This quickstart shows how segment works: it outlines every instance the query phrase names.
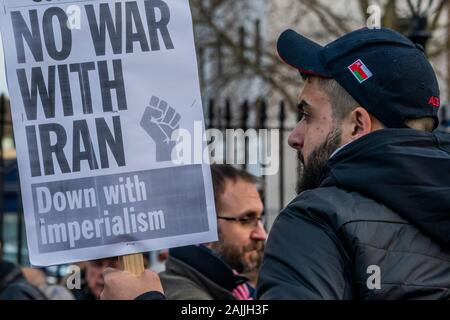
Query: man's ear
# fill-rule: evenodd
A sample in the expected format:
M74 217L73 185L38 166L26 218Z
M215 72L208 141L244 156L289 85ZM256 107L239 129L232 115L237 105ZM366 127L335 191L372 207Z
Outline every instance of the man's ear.
M371 116L365 108L358 107L349 114L347 125L349 126L347 131L350 139L352 141L360 138L372 132L373 126Z

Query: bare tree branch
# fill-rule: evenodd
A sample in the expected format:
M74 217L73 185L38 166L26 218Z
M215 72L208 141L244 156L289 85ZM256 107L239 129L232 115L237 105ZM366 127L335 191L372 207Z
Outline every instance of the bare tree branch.
M216 74L205 80L219 92L223 92L222 88L232 85L241 86L241 79L251 84L257 80L262 82L268 86L270 94L277 94L293 108L296 104L296 87L303 82L296 71L282 63L275 50L275 45L272 38L256 39L257 33L247 22L245 26L245 35L241 30L241 38L239 34L240 23L236 22L236 13L242 20L251 21L256 18L251 16L247 18L245 10L251 11L250 4L259 0L190 0L193 9L197 14L194 19L195 25L204 27L199 37L202 48L209 50L208 62ZM314 27L303 29L307 36L318 41L328 41L351 31L365 23L368 7L371 2L367 0L345 0L349 8L356 9L357 16L349 16L350 10L342 10L333 2L318 0L287 0L287 2L279 3L275 1L270 3L271 9L263 19L272 19L277 22L282 18L286 28L298 29L308 25L308 21L314 21ZM382 26L398 30L401 26L399 18L406 19L412 15L427 15L429 19L428 30L432 34L442 31L445 26L441 24L444 10L449 0L412 0L404 1L388 0L383 2L383 9ZM441 37L432 39L429 49L429 56L433 58L449 51L448 40ZM268 28L274 27L269 24ZM216 90L212 89L211 94Z
M438 23L444 8L447 3L447 0L441 0L439 5L434 13L434 16L431 23L430 24L429 30L432 32L433 31L437 28Z

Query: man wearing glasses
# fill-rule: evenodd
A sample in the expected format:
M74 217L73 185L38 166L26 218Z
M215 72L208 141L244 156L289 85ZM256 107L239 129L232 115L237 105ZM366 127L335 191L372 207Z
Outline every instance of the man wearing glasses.
M256 295L255 289L259 268L261 264L267 236L264 225L263 204L257 189L257 181L255 177L246 172L227 165L213 165L211 167L218 224L219 241L215 243L171 249L166 265L166 271L158 276L148 269L140 279L119 271L105 273L105 289L102 295L102 299L137 299L141 300L164 299L163 292L166 298L172 300L252 300Z
M251 299L254 293L257 275L262 259L265 242L267 236L263 221L263 205L257 189L257 179L246 172L227 165L213 165L211 168L218 223L219 242L170 250L165 272L160 274L165 294L168 299L188 300L228 300L233 299L244 300Z

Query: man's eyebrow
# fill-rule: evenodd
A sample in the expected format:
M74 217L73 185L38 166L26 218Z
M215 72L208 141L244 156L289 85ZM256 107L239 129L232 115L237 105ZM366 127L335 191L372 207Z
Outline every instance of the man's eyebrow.
M252 210L248 210L246 211L245 211L241 213L238 215L240 219L241 218L248 216L253 216L258 214L254 211Z

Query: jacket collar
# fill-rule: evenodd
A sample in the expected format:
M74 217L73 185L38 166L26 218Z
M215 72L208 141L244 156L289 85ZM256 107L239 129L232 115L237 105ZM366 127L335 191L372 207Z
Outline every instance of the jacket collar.
M210 280L226 290L231 291L241 284L246 282L248 279L244 277L236 275L230 267L222 260L213 254L214 253L203 245L193 246L171 249L169 251L169 255L174 258L179 260L188 265Z

